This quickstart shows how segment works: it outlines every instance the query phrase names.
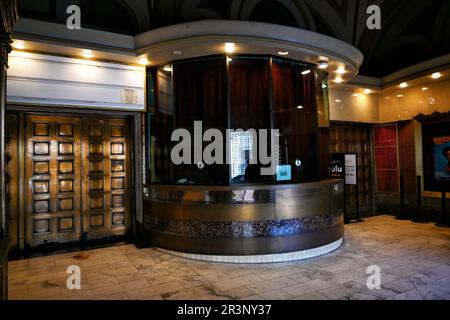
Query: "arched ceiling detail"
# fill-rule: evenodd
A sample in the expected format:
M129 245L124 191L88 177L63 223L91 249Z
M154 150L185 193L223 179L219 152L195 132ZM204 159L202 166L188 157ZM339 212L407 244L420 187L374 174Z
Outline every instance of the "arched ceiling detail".
M139 33L164 26L185 22L209 19L247 20L282 24L325 34L337 38L355 46L365 55L365 61L360 70L361 74L381 77L409 66L450 52L450 1L434 0L319 0L157 0L114 0L115 3L123 3L124 10L128 10L132 27L121 25L119 16L110 19L116 19L118 28L110 31L126 33ZM35 0L19 0L21 15L26 17L64 23L64 8L75 2L85 4L96 0L83 0L79 1L67 0L41 0L39 6ZM382 10L382 29L373 31L366 28L366 10L369 4L379 4ZM104 30L105 26L100 24L96 27ZM91 19L90 26L95 19Z

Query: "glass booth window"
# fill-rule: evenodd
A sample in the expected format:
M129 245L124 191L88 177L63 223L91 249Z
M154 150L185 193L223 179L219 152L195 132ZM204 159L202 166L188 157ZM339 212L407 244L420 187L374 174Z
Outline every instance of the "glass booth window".
M316 96L316 73L312 66L307 65L280 59L273 59L272 65L273 101L272 109L273 121L273 126L280 130L280 163L285 166L286 170L290 170L291 182L300 182L315 179L318 174L318 132Z
M262 165L260 159L253 152L257 150L261 142L260 129L264 129L268 130L272 129L271 117L270 94L270 59L258 57L234 57L228 60L229 65L230 115L230 129L236 130L230 135L231 145L231 183L244 183L273 182L274 176L261 174ZM268 135L267 140L267 155L272 156L270 153L270 140Z
M147 182L169 184L220 185L255 183L273 184L278 183L295 183L318 179L318 124L326 125L329 118L327 95L327 89L320 90L320 86L327 86L327 74L317 74L315 66L284 59L256 56L216 56L176 62L170 65L149 69L153 76L151 84L154 95L154 107L148 109L150 113L147 119ZM171 153L181 140L172 141L172 134L180 129L189 136L192 143L179 156L189 156L191 161L177 164L172 163ZM223 154L222 162L213 164L197 163L198 155L204 155L205 149L213 142L220 142L222 147L214 151ZM210 128L220 133L222 141L216 141L217 138L203 139ZM276 160L278 167L270 174L261 174L261 170L269 168ZM261 152L272 162L268 164L261 161ZM271 139L271 129L279 131ZM200 138L200 150L195 141ZM266 136L259 136L265 130ZM265 155L260 147L265 147ZM318 111L318 99L321 105Z

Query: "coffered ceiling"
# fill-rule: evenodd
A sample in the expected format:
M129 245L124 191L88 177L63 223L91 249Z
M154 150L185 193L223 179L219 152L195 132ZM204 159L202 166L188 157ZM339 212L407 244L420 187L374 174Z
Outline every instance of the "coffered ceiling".
M224 19L265 22L285 25L322 33L342 40L358 48L366 56L359 74L378 77L382 77L406 67L446 54L450 52L450 1L434 0L269 0L80 0L19 0L20 16L65 24L67 17L66 10L69 5L76 4L82 8L82 26L119 33L134 35L163 26L206 19ZM382 30L369 30L366 26L367 15L366 10L370 4L380 5L382 12Z

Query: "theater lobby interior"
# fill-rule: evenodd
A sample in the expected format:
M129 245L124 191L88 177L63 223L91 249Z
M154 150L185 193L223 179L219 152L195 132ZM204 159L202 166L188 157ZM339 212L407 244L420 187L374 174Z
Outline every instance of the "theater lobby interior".
M220 0L0 0L0 300L11 300L445 300L450 300L450 1L433 0Z

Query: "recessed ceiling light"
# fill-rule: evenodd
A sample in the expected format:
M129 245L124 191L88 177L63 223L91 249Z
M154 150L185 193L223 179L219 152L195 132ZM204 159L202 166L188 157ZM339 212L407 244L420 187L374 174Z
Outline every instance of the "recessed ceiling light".
M440 72L435 72L437 73L433 73L432 76L433 79L438 79L442 76Z
M167 72L172 72L173 70L172 66L168 65L169 66L165 66L164 65L163 70Z
M370 94L373 92L369 89L365 89L364 92L366 94Z
M312 72L310 71L312 70L308 69L301 72L302 75L308 75L308 74Z
M400 88L404 88L408 87L408 83L404 82L399 85Z
M424 87L423 86L422 91L427 91L428 89L428 87Z
M147 66L149 64L149 60L145 57L143 57L139 59L139 64L142 65Z
M328 68L328 63L325 61L320 61L318 65L318 66L320 69L324 69Z
M20 50L22 50L26 48L26 46L24 42L22 41L14 41L12 47L13 45L13 48Z
M356 97L360 96L360 93L357 93L353 94L354 97Z
M396 96L398 97L396 98L401 98L405 96L401 94L400 94Z
M303 107L304 106L301 105L297 106L297 109L303 109Z
M93 58L94 56L91 50L83 50L82 54L83 56L84 57L90 59L88 58Z
M336 99L335 102L340 103L342 101L340 99Z
M233 43L225 43L225 45L224 49L226 53L234 53L235 51L235 44Z
M391 98L388 96L384 98L387 100L389 100Z
M289 52L287 51L279 51L278 54L279 55L285 56L289 54Z
M344 80L340 77L336 77L334 80L335 83L342 83L343 81Z
M336 73L341 74L347 73L346 72L346 71L345 67L342 66L340 67L336 70Z
M180 50L174 50L173 53L175 55L181 55L183 52Z

